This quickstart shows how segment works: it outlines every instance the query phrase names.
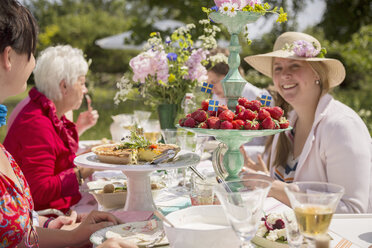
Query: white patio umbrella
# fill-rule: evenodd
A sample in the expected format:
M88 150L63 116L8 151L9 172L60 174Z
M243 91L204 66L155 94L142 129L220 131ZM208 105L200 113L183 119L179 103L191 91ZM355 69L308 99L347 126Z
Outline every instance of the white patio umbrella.
M142 50L142 49L146 42L144 42L138 45L129 44L125 44L125 39L126 39L130 40L132 32L134 31L126 31L126 32L103 38L95 41L95 44L104 49L110 49L133 50ZM182 26L185 25L183 22L169 19L165 19L167 20L162 20L155 22L152 26L157 29L161 31L171 30L172 31L177 28Z

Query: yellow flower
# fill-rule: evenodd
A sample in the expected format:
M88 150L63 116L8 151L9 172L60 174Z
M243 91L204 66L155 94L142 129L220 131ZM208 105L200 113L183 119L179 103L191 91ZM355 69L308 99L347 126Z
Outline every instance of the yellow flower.
M168 82L171 83L173 83L176 79L176 78L174 74L170 74L168 78Z
M287 13L283 13L279 14L279 16L276 21L276 22L283 23L281 22L286 22L287 20Z
M152 32L151 34L150 32L150 37L153 37L157 35L157 33L156 32Z

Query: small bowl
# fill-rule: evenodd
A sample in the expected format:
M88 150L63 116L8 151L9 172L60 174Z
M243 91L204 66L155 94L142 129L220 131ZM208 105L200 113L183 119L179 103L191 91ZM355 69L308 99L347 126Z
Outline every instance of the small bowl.
M103 193L102 190L96 190L91 192L90 192L94 197L98 203L99 204L106 209L117 209L124 208L124 207L126 200L127 191L121 191L110 193ZM103 189L103 188L106 184L110 184L114 182L112 181L108 181L99 180L95 181L92 181L87 183L87 185L89 189Z
M120 191L112 193L103 193L102 190L95 190L90 192L101 206L106 209L119 209L124 208L126 200L127 193L126 189L125 191ZM88 188L91 189L103 189L103 187L107 184L109 184L115 182L119 182L118 180L112 181L108 181L98 180L96 181L92 181L87 183ZM158 184L158 188L152 190L152 195L154 199L160 194L163 189L162 185ZM126 183L125 181L121 180L120 182L122 183Z
M240 244L240 241L230 226L221 205L208 205L206 206L195 206L170 213L165 217L176 227L172 227L166 223L163 223L165 231L171 247L178 248L203 248L207 247L220 248L238 248Z

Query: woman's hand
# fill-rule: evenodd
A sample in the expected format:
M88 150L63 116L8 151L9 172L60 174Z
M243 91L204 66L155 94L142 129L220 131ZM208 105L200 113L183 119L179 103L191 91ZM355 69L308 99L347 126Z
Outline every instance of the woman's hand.
M110 238L96 248L138 248L138 246L132 243L123 241L123 239L117 238Z
M87 95L85 95L87 101L88 109L87 111L83 112L80 113L78 118L76 122L76 126L78 133L79 136L88 129L95 125L97 122L99 116L97 110L93 110L92 106L91 105L91 100L89 96Z
M49 222L48 227L48 228L55 229L60 229L65 225L72 225L76 223L77 218L77 214L75 211L71 211L71 214L68 216L59 216L55 219Z
M286 183L278 180L276 180L267 175L260 174L251 172L244 172L242 173L241 174L241 178L244 179L261 179L269 181L272 183L270 190L268 194L268 197L272 197L289 206L290 206L289 200L284 190Z
M82 215L78 216L77 221L82 220L81 224L76 228L71 231L72 238L74 239L75 246L82 246L90 243L89 238L91 234L98 230L111 226L121 224L123 223L113 215L109 213L97 211L93 211L87 216Z
M240 152L241 152L244 158L244 167L241 169L246 170L261 171L265 173L265 174L269 174L269 172L265 163L262 158L261 154L259 154L257 155L258 163L254 162L246 153L243 146L240 147Z

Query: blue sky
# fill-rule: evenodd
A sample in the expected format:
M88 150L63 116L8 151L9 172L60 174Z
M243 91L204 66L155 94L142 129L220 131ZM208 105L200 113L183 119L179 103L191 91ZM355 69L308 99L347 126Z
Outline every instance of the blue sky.
M308 26L312 26L318 24L321 20L322 17L325 10L326 4L324 0L313 0L312 2L308 2L306 8L302 12L298 14L298 19L297 19L299 26L297 31L302 31L308 27ZM266 33L271 30L271 28L276 19L277 15L272 15L271 19L265 22L263 21L266 19L262 18L256 22L248 25L249 38L252 39L259 38L262 34Z

